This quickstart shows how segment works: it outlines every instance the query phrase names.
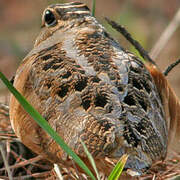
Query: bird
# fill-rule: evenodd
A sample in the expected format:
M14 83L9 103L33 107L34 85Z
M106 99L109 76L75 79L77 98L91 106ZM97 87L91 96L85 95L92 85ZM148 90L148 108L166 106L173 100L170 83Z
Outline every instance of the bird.
M116 41L92 15L86 4L79 2L70 2L72 3L54 4L47 7L42 14L42 22L41 31L36 40L33 48L25 58L23 59L16 72L13 85L44 118L74 152L82 158L88 166L88 159L81 143L83 141L96 163L98 170L103 172L107 175L110 173L115 163L121 158L123 154L128 154L128 159L125 166L125 170L128 169L138 172L141 174L151 167L154 162L165 159L167 154L168 140L168 128L165 111L162 98L151 71L140 59L130 52L124 49L120 43ZM10 99L10 117L12 126L18 138L28 147L33 151L54 163L64 164L68 167L73 166L71 158L60 147L30 116L17 101L13 95ZM107 159L109 159L112 163L107 163Z

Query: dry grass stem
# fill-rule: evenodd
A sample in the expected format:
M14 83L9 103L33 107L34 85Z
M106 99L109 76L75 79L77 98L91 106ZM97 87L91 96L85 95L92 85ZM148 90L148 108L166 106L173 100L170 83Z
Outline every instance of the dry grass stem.
M111 28L113 28L117 31L121 33L135 48L144 59L152 63L152 64L156 64L155 63L152 58L148 55L148 53L141 45L137 40L133 39L131 34L126 30L126 28L121 25L120 25L113 21L107 18L104 19L113 27Z
M9 107L10 106L6 105L5 104L0 102L0 109L1 109L7 112L8 114L9 110Z
M54 164L54 169L58 178L60 179L58 180L63 180L63 177L60 171L60 169L58 165L56 164Z
M156 43L152 49L150 53L150 55L152 59L156 59L158 55L159 55L161 51L165 46L171 37L179 26L180 24L180 7L179 9L170 23L164 31L157 42Z
M8 162L6 158L5 152L3 148L3 146L4 145L0 144L0 151L5 165L5 169L6 169L8 174L9 180L13 180L12 176Z
M25 166L29 164L35 163L36 162L42 159L42 157L41 156L37 156L34 158L32 158L28 160L24 160L23 162L15 163L15 165L9 166L9 169L13 169ZM0 171L6 170L4 169L6 168L2 168L1 170L0 168Z
M178 59L178 60L168 66L166 70L164 71L164 75L167 76L170 71L172 71L173 68L177 66L180 62L180 59Z

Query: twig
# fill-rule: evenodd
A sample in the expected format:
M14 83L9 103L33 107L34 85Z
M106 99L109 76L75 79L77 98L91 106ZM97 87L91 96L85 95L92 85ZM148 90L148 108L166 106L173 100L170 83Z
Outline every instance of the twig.
M172 178L178 175L179 175L180 172L176 171L178 172L174 172L170 174L163 176L163 179L167 179Z
M143 180L152 179L153 177L152 173L151 175L147 175L143 177L139 177L138 180Z
M5 176L0 176L0 180L9 180L9 178Z
M21 156L23 155L18 155L20 156L15 156L17 157L13 156L15 157L16 161L15 160L14 164L17 164L21 162L22 157ZM25 167L27 166L22 166L22 167L26 173L31 175L32 174L30 170L27 168ZM14 172L14 175L17 169L13 168L15 169L11 169L12 175ZM15 155L15 152L11 149L10 153L13 155ZM13 152L14 152L14 153L13 154Z
M151 50L150 54L153 59L155 59L159 54L163 48L164 48L168 41L176 30L180 24L180 7L179 9L170 23L164 31L159 39L156 43L152 50Z
M3 103L0 102L0 114L1 114L7 117L9 116L9 107Z
M167 170L165 171L164 175L167 175L171 173L169 172L171 172L175 169L179 167L179 164L178 164L176 165L175 165L171 167Z
M9 113L4 112L0 112L0 114L6 117L9 117Z
M9 166L9 169L12 169L22 167L32 163L34 163L40 160L42 160L42 157L41 156L37 156L28 160L23 161L11 166ZM0 171L6 170L5 169L5 168L1 168Z
M40 168L44 170L50 170L51 168L52 167L46 164L46 166L39 164L38 165L38 160L36 164L36 162L30 162L30 164ZM16 160L17 158L23 161L25 161L27 160L23 158L23 157L12 150L11 151L12 156L13 155ZM41 159L40 158L40 160L41 160ZM0 170L1 170L1 169L0 168Z
M54 169L58 178L60 179L58 180L63 180L63 178L58 165L56 164L54 164Z
M117 30L119 32L134 46L138 51L143 58L152 63L155 64L155 63L150 57L148 54L148 52L141 46L139 42L133 39L131 35L124 27L109 19L105 17L105 19L112 27L113 28Z
M78 176L79 180L82 180L82 177L80 176L80 172L79 172L75 163L73 160L74 159L71 159L73 166L73 167L75 171L77 176Z
M20 180L18 179L25 180L33 178L31 177L42 179L43 178L47 178L49 176L50 172L49 171L47 172L35 173L31 175L26 175L19 177L13 177L13 180ZM9 179L4 176L0 176L0 178L7 179Z
M2 103L0 103L0 109L2 109L7 112L9 112L9 107L6 105Z
M180 59L178 59L178 60L168 66L166 70L164 71L164 75L167 76L170 71L176 66L180 63Z
M5 153L3 149L3 147L1 143L0 145L0 151L4 162L5 168L6 169L8 174L9 180L13 180L11 172L6 158Z
M16 137L3 136L2 137L0 133L0 140L10 140L20 142L20 140Z
M156 178L156 174L154 174L152 180L155 180Z

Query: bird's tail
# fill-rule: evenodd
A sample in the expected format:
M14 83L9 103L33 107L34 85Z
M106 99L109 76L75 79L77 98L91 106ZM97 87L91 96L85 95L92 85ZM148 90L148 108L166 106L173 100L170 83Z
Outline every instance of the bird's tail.
M166 116L167 123L168 127L168 134L169 150L180 151L180 101L179 99L172 88L171 87L163 73L159 70L157 66L151 63L147 62L146 65L147 68L151 74L162 99L163 104Z

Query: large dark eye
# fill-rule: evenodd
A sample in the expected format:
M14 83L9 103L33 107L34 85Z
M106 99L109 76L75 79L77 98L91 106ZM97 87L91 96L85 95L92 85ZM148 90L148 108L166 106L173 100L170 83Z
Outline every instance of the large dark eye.
M57 22L55 17L53 13L49 10L48 10L45 12L44 19L47 26L52 26L56 25Z

